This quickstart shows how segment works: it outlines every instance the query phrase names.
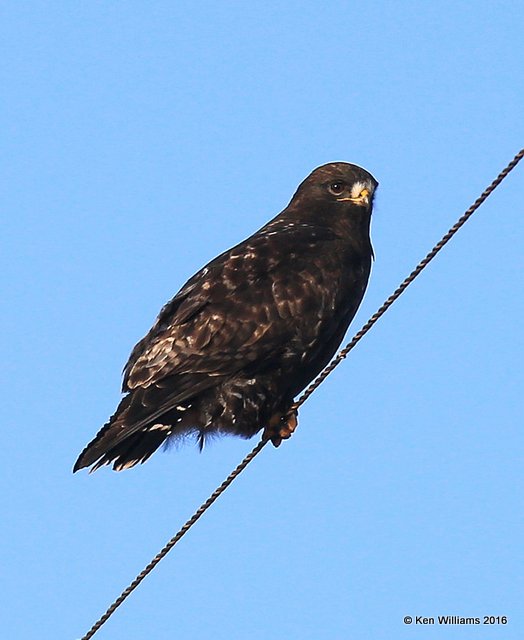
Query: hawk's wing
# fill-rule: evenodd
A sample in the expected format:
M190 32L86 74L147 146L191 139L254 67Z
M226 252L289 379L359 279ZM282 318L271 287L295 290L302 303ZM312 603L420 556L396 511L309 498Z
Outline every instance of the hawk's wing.
M162 310L155 324L147 336L136 345L124 370L123 390L127 391L156 384L165 377L186 378L186 373L199 377L199 390L217 383L217 377L228 376L251 365L256 367L280 355L296 329L297 319L305 320L305 314L312 314L308 319L313 334L321 316L329 313L328 293L318 289L323 276L310 258L318 243L336 239L332 231L303 224L280 224L277 233L273 222L247 240L221 255L196 274Z

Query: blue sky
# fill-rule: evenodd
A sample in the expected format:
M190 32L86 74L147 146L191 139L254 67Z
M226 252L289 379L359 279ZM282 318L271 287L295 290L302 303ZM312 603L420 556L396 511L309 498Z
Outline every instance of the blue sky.
M372 227L376 260L366 297L352 329L354 333L524 143L523 6L517 2L90 2L5 2L2 8L2 249L3 446L2 451L3 632L8 638L78 638L257 441L217 440L201 456L193 446L155 455L145 466L123 473L70 474L73 460L119 402L120 371L134 343L146 332L162 304L205 262L258 228L285 206L300 181L316 166L334 160L356 161L380 181ZM519 167L301 410L299 431L279 449L267 448L95 637L99 638L296 639L517 638L523 637L522 374L523 167ZM508 616L506 626L451 627L403 625L405 615Z

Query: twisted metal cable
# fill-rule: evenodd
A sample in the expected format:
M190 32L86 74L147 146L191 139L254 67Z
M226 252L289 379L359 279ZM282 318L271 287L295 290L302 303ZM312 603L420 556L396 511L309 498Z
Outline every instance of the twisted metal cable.
M101 617L80 640L89 640L109 618L114 612L135 589L142 581L170 551L185 534L197 521L253 459L267 443L267 441L260 441L255 447L230 474L224 481L186 522L181 528L166 544L161 550L141 572L137 576L113 603Z
M524 149L521 149L513 159L499 174L449 230L396 289L355 335L352 339L324 369L302 394L293 406L294 410L302 405L326 378L340 363L380 318L398 298L466 222L524 157Z
M524 157L524 149L522 149L483 192L399 286L346 345L307 388L290 409L295 410L305 402L327 377L340 363L413 281L499 185ZM80 640L90 640L115 611L177 543L258 454L269 440L261 440L181 528L167 543L162 549L128 586L84 636Z

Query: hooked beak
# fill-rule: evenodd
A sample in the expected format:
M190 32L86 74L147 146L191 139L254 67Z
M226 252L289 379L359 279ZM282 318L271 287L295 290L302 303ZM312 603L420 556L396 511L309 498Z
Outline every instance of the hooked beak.
M352 197L342 198L338 201L349 201L359 205L369 205L369 197L370 193L368 189L364 188L359 192L358 196Z

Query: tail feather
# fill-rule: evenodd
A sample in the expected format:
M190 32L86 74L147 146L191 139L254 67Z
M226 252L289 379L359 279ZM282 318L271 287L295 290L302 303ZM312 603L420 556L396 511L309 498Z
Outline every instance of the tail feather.
M217 383L217 378L206 374L183 374L168 377L153 385L133 389L121 401L115 413L81 453L73 468L74 472L80 469L94 465L92 471L104 465L113 463L114 470L121 470L143 462L153 454L168 437L184 434L199 428L198 415L193 404L199 393Z
M123 470L144 462L171 436L175 434L181 434L188 431L188 402L176 406L166 405L163 412L156 411L150 416L141 416L136 414L136 393L124 397L120 403L116 412L81 453L73 468L73 472L92 465L91 473L104 465L113 465L113 469L117 471Z
M103 455L94 465L91 470L92 473L103 466L112 464L115 471L121 471L142 463L146 461L165 441L168 436L168 429L171 429L166 425L160 425L168 428L165 430L152 430L134 433L128 438L107 451Z

